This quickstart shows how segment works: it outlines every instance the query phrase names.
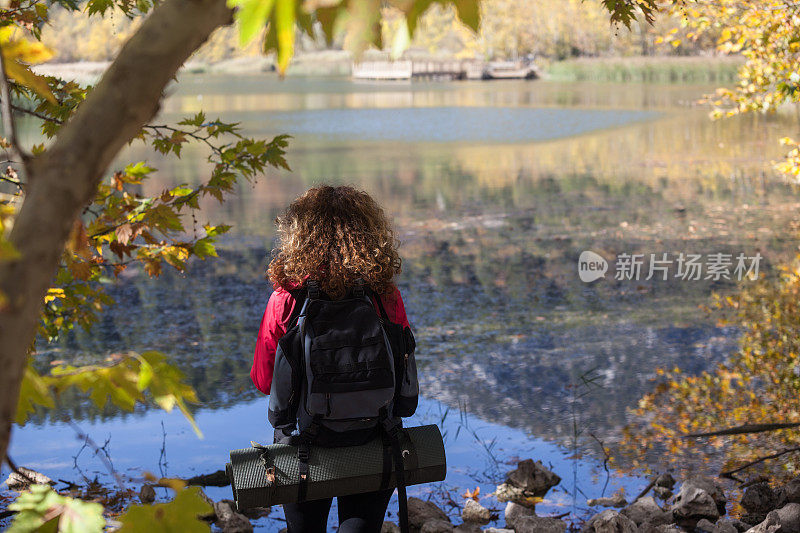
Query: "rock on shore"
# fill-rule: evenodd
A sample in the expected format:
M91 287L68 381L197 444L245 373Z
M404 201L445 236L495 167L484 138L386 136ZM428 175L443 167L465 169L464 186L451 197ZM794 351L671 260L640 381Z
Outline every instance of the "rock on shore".
M654 479L650 487L654 496L644 494L629 504L621 496L591 500L590 505L615 506L619 509L606 509L583 521L565 521L559 518L537 516L534 504L561 480L540 463L529 459L518 463L494 493L498 500L507 502L504 513L505 527L480 528L496 518L492 511L473 499L466 499L461 509L462 524L454 525L444 511L431 502L409 497L410 521L414 533L564 533L568 530L594 533L800 533L800 476L781 487L775 488L766 483L755 483L746 488L740 503L744 511L741 519L726 517L729 502L720 483L709 477L691 477L682 481L674 495L672 491L677 482L668 474L663 474ZM386 533L394 533L396 525L386 522L382 531Z
M800 533L800 476L780 486L774 486L762 480L747 484L739 502L742 512L740 518L726 517L729 500L719 482L709 477L691 477L679 483L677 492L673 495L674 479L667 473L652 479L649 488L654 496L647 495L647 491L630 503L620 496L588 500L589 505L616 507L606 509L586 519L573 516L566 521L559 517L537 516L535 505L549 490L560 482L560 478L539 462L528 459L518 463L516 468L509 472L494 494L498 500L507 502L503 513L484 505L476 498L466 498L460 506L461 524L454 524L448 513L433 502L414 497L408 498L409 525L412 533L560 533L580 531L586 533ZM202 519L214 523L223 533L248 533L254 530L250 520L269 514L269 509L255 509L241 513L237 511L235 503L229 500L210 502L214 510ZM19 490L32 481L53 483L46 476L32 470L19 468L21 474L13 473L6 482ZM155 501L153 486L145 483L139 492L139 500L146 505ZM395 522L383 522L381 533L399 533L399 528Z

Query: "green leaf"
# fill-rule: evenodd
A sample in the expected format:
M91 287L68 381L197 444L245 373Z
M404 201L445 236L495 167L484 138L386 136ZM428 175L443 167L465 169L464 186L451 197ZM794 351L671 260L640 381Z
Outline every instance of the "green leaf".
M408 47L410 43L410 36L407 23L402 21L394 37L391 52L391 59L398 59Z
M244 47L251 42L265 25L268 18L272 10L274 0L228 0L228 7L233 8L237 8L234 17L239 26L239 40L240 46Z
M348 5L347 40L348 47L353 53L357 61L365 49L371 44L379 48L382 48L382 34L380 20L381 15L380 6L380 0L351 0Z
M55 407L54 399L46 382L36 371L30 364L26 368L22 379L15 420L17 424L22 425L27 421L29 414L35 412L35 406L40 405L51 409Z
M22 85L31 89L50 103L55 104L57 103L46 78L32 72L28 65L45 62L53 56L52 51L41 42L18 38L20 32L14 26L6 24L0 30L0 43L4 60L5 71L8 76Z
M48 485L32 485L29 490L20 494L16 501L8 506L9 510L18 512L7 533L25 533L37 531L50 531L62 533L98 533L104 531L105 521L103 517L103 507L97 503L92 503L59 495Z
M50 88L46 78L32 72L29 67L14 60L6 60L5 69L8 76L22 85L31 89L50 102L55 103L56 100Z
M153 378L154 374L153 368L145 358L139 358L140 366L139 375L137 381L137 389L140 391L144 391L150 384Z
M166 230L179 231L183 231L183 225L179 216L171 206L164 204L159 204L146 211L145 216L149 225L162 231Z
M294 53L295 28L296 14L295 0L276 0L275 12L273 20L276 30L276 34L278 47L277 52L277 64L278 72L283 76Z
M203 238L196 241L192 248L193 253L199 258L203 259L207 257L218 257L217 252L212 240L207 238Z
M418 20L421 16L430 6L433 2L433 0L413 0L405 11L406 17L406 21L409 33L412 37L414 34Z
M184 382L186 377L178 368L168 363L163 353L151 351L140 354L132 353L117 358L110 366L102 366L94 365L82 367L62 366L55 367L47 378L48 385L59 394L72 387L76 387L84 392L90 392L90 398L97 406L103 408L108 401L125 410L132 411L137 402L145 402L146 398L144 393L149 393L155 403L165 410L170 411L177 406L188 420L199 437L203 437L186 403L198 403L197 397L193 388Z
M231 225L219 225L213 226L209 225L205 225L204 230L206 231L206 235L210 237L220 235L226 233L231 229Z
M318 8L316 12L316 18L319 22L322 28L326 43L329 47L333 45L334 36L336 29L336 24L342 14L346 13L346 8L340 4L335 6L325 7Z
M480 14L480 6L478 0L452 0L455 6L459 20L474 31L477 32L479 31L481 17Z
M634 2L627 0L602 0L603 6L609 11L611 23L620 23L624 25L630 30L631 24L636 18L637 10L641 12L647 22L652 24L654 20L654 14L658 7L655 0L638 0Z
M178 123L179 125L200 127L204 124L206 120L206 116L204 112L200 111L193 117L184 119Z
M198 437L202 438L202 434L187 406L187 402L197 403L198 401L195 391L192 387L184 383L185 376L178 368L166 362L166 357L162 352L148 351L137 356L138 359L150 365L153 371L153 375L148 387L148 391L152 396L154 401L163 409L170 412L176 405L192 426Z
M190 187L186 185L182 185L169 190L170 194L176 197L179 197L187 195L195 191Z
M148 166L142 161L141 161L134 164L130 164L126 166L124 170L125 174L132 177L141 179L156 170Z
M125 513L118 518L122 525L118 532L123 533L172 533L176 532L195 533L209 532L210 528L208 524L197 517L210 514L214 508L203 498L200 488L194 486L178 490L172 502L146 505L131 505Z

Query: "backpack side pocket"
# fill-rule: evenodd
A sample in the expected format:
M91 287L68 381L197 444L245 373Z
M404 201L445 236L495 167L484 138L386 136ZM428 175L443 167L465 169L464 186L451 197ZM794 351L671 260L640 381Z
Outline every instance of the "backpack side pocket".
M293 428L296 424L297 409L299 402L300 392L301 374L297 357L298 329L296 325L280 339L277 346L275 363L269 400L268 417L269 422L276 430Z
M418 403L419 388L416 361L415 360L415 351L416 343L412 332L409 327L404 327L400 335L400 342L397 344L403 348L396 356L400 363L397 369L398 386L394 404L394 415L400 417L407 417L413 415L416 410Z

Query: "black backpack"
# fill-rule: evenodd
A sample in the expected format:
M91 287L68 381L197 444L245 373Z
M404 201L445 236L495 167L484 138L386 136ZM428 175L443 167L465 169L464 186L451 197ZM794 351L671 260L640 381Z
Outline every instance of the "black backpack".
M382 434L386 445L395 451L395 462L400 461L397 476L398 490L402 484L402 459L399 455L398 434L402 425L400 418L410 416L416 411L418 399L417 369L414 357L415 341L410 328L391 322L379 296L372 291L359 279L343 299L333 300L320 290L318 282L311 280L302 288L291 291L296 303L285 334L278 343L269 403L269 420L275 429L275 442L297 445L301 480L299 500L303 501L309 449L311 445L331 447L360 445ZM401 505L406 497L402 490Z

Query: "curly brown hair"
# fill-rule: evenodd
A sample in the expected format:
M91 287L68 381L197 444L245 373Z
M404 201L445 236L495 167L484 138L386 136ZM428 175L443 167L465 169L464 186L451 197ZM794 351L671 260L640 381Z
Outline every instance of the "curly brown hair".
M323 291L334 299L343 297L356 278L362 278L367 285L378 294L388 294L394 291L394 277L401 272L401 263L393 230L381 206L368 194L351 186L321 185L310 189L291 203L283 214L275 219L279 242L266 274L275 288L290 289L302 285L307 278L318 280Z

